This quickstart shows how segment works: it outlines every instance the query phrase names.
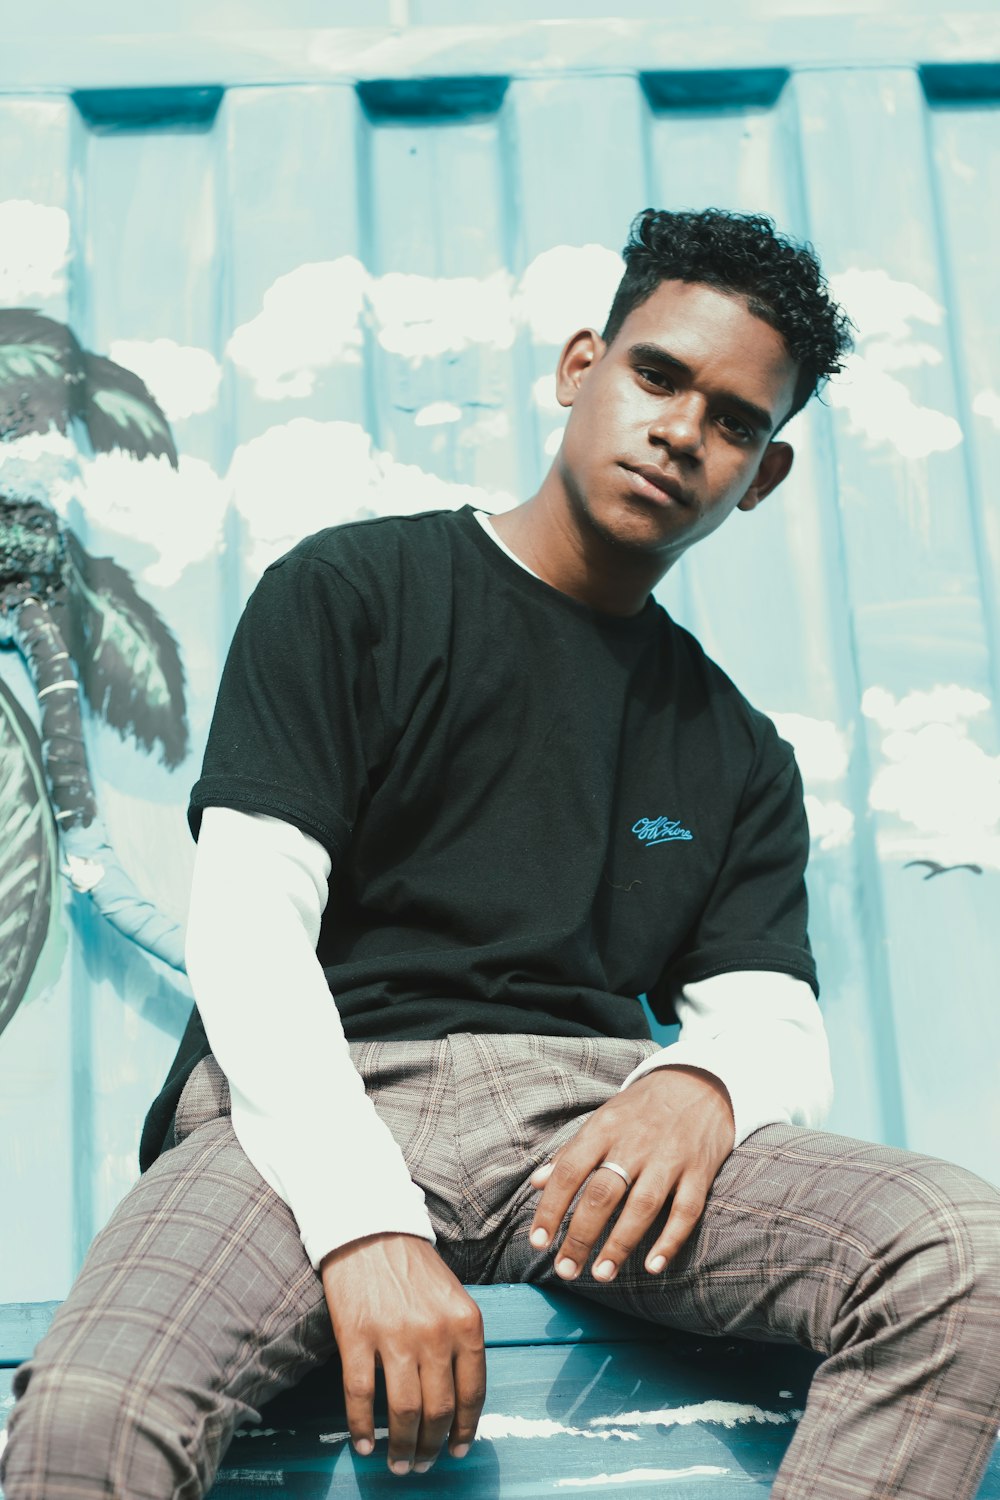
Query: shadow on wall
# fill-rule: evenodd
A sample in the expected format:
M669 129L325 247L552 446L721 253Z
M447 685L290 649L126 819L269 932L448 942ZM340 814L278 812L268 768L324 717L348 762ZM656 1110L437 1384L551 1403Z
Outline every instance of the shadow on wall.
M82 730L80 690L95 715L171 768L184 759L188 744L184 675L176 642L162 619L136 590L128 573L110 558L91 558L45 497L48 450L39 447L36 472L22 490L0 489L0 647L16 651L24 662L38 706L40 733L8 687L0 681L0 1033L6 1027L27 989L58 911L60 869L116 928L176 969L183 969L181 929L140 895L112 849L98 809ZM0 309L0 442L58 432L86 452L124 451L137 459L166 457L176 469L177 455L167 419L139 377L120 365L84 350L68 327L28 309Z

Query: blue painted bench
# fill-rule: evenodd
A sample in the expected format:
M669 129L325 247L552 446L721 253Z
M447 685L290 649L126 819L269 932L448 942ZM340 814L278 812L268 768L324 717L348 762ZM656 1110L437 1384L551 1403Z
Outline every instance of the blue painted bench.
M818 1359L800 1348L701 1338L654 1328L624 1315L604 1311L569 1293L517 1286L470 1287L485 1316L489 1389L478 1438L465 1461L442 1458L429 1474L401 1480L387 1472L384 1440L369 1459L359 1459L349 1446L336 1361L264 1409L262 1426L237 1433L211 1492L211 1500L260 1500L261 1495L309 1500L355 1496L467 1497L484 1500L564 1494L652 1495L667 1492L678 1500L746 1500L767 1494L793 1430ZM12 1373L47 1327L57 1303L0 1305L0 1414L10 1406ZM978 1500L1000 1500L1000 1455L996 1449Z

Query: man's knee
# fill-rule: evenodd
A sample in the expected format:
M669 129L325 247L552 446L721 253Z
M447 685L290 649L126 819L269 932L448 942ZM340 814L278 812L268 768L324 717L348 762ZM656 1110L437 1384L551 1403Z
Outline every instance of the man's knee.
M209 1486L236 1421L233 1403L223 1404L214 1393L182 1392L164 1384L120 1379L103 1370L28 1364L19 1369L15 1378L16 1403L9 1420L7 1445L0 1463L0 1480L7 1500L44 1500L51 1494L141 1500L199 1500Z
M865 1236L857 1285L847 1299L848 1308L859 1306L859 1296L882 1310L880 1319L898 1329L905 1323L914 1326L933 1318L949 1322L949 1337L961 1342L971 1330L1000 1320L1000 1193L978 1176L949 1162L901 1153L895 1170L887 1174L878 1192L871 1194L864 1212Z
M888 1251L897 1255L922 1248L936 1252L946 1263L950 1282L959 1294L978 1286L989 1289L1000 1270L1000 1192L968 1170L945 1161L918 1157L901 1173L897 1190L902 1208L897 1234L889 1234ZM889 1218L893 1209L887 1204Z

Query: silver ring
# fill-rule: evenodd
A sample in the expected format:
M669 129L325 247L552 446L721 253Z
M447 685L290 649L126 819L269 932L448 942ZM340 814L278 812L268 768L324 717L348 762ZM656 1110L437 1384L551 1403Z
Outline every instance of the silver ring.
M629 1189L633 1184L633 1180L629 1173L622 1166L615 1162L608 1160L604 1160L600 1165L604 1168L610 1170L621 1178Z

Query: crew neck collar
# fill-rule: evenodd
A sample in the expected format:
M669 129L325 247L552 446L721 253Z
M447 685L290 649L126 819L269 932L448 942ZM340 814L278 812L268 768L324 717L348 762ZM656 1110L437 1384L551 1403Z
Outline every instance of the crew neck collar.
M501 541L491 525L488 532L476 514L477 507L467 504L455 512L467 537L497 572L502 574L510 584L537 598L543 595L551 602L603 629L622 634L643 635L652 629L662 609L651 594L636 615L624 616L597 609L552 586L522 563ZM481 511L491 523L493 518L490 512Z

